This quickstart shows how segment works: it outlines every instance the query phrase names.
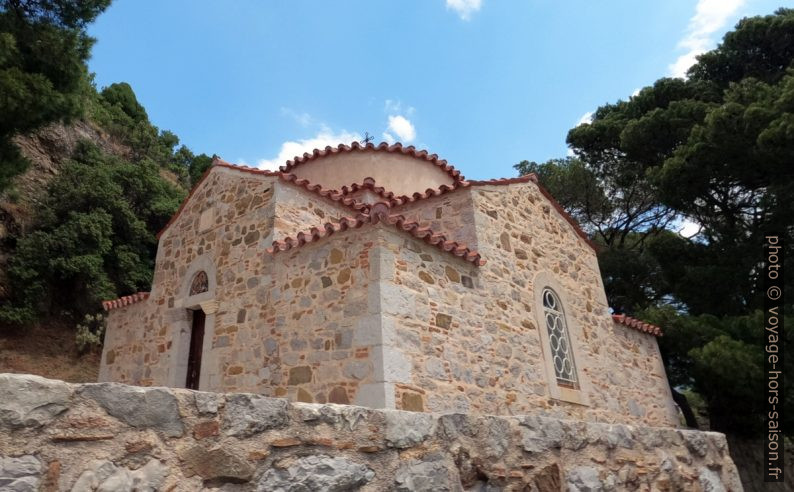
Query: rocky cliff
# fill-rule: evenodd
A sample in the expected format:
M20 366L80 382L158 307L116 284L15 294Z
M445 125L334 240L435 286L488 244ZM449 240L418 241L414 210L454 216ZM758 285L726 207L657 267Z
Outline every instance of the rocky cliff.
M36 207L40 203L43 193L51 179L58 175L64 162L70 158L79 142L85 140L93 143L106 152L123 157L129 157L130 149L89 121L77 120L69 124L58 123L51 124L28 135L21 135L14 138L14 142L30 163L26 171L14 179L12 189L0 194L0 299L6 296L5 265L12 250L12 238L29 227L34 216Z
M521 490L537 491L664 490L742 491L723 434L672 429L589 423L532 416L500 417L384 411L346 405L289 403L285 400L249 394L216 394L177 389L135 387L112 383L75 385L28 375L0 374L0 490L146 491L161 490L289 491L394 490L402 491Z

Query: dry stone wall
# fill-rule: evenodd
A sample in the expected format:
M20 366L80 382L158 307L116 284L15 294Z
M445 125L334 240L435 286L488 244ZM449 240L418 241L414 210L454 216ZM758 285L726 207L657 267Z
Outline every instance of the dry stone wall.
M679 491L742 491L724 436L716 433L565 420L534 415L498 417L377 410L345 405L294 403L252 394L217 394L174 389L133 387L115 383L74 385L35 376L2 374L0 378L0 489L19 491L186 491L209 490L238 491L467 491L615 491L630 490Z

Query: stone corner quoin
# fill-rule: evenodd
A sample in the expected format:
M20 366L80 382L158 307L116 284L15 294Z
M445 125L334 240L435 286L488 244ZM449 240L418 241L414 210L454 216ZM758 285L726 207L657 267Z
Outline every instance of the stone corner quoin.
M617 489L692 490L742 490L723 434L624 424L592 423L541 416L486 416L381 410L347 405L291 403L284 399L241 393L219 394L180 389L130 387L122 384L71 384L30 375L0 374L0 490L199 490L227 485L242 490L412 490L460 490L469 488L549 490L613 490Z

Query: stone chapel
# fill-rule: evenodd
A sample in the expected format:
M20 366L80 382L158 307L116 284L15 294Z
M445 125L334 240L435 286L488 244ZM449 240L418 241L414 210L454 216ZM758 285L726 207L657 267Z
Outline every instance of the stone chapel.
M136 385L180 387L221 392L248 392L305 402L336 403L416 411L513 415L533 413L587 421L675 427L678 420L657 344L660 328L609 311L593 243L533 176L472 182L438 156L409 146L354 143L303 154L273 172L238 166L216 159L160 234L152 290L104 302L108 320L99 379Z

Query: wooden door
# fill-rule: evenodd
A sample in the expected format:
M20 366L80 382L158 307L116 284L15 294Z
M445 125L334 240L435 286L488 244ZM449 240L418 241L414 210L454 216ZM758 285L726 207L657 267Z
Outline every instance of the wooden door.
M199 383L203 343L205 327L205 313L200 309L193 311L193 317L188 362L186 383L185 387L189 389L199 390Z

